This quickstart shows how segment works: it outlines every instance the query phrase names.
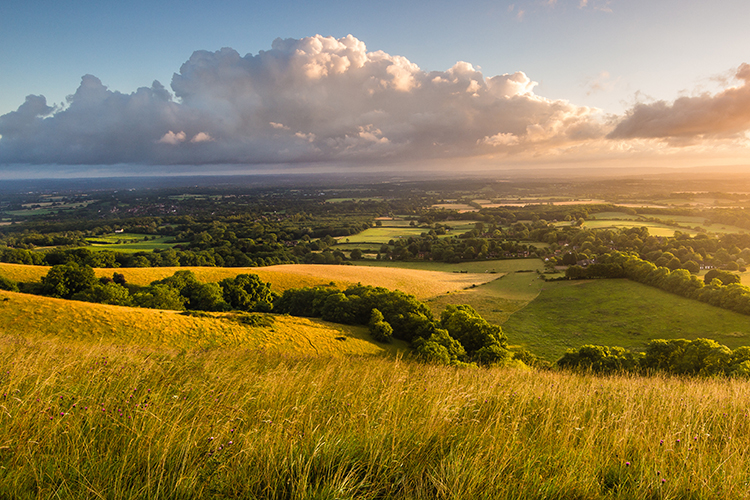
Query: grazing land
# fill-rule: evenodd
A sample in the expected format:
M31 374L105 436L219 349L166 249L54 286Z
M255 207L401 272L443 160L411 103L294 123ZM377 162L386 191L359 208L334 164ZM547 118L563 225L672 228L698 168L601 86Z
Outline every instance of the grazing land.
M112 233L110 234L87 238L87 241L90 245L86 247L95 250L106 250L132 253L142 251L164 250L173 248L174 244L173 238L169 237L151 237L140 234L126 233Z
M750 343L750 330L747 316L685 298L627 280L594 280L590 281L558 282L545 283L538 297L514 314L503 324L504 330L512 341L550 360L559 359L568 349L587 344L618 346L641 351L650 340L680 338L710 338L733 349Z

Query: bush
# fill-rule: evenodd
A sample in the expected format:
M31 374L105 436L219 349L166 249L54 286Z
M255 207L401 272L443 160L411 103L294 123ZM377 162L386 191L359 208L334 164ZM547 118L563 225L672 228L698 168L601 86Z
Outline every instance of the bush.
M17 283L3 276L0 276L0 290L12 291L13 292L18 292L19 290Z
M370 333L375 340L379 342L388 343L390 342L393 334L393 330L390 324L384 320L382 313L377 309L373 309L371 315L369 326Z

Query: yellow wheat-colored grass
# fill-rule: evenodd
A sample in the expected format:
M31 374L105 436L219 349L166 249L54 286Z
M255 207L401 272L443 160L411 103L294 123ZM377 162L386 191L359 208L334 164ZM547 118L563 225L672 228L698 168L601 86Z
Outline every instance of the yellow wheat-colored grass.
M105 343L132 344L162 348L188 349L215 346L233 346L259 350L330 356L347 355L375 355L392 354L403 348L402 344L386 345L373 342L365 327L341 325L312 319L284 316L266 315L270 324L266 326L248 326L232 319L232 314L215 314L204 317L185 316L177 312L96 304L0 291L0 333L8 335L31 336L51 336L70 341L93 340Z
M229 268L213 267L174 267L95 269L97 277L111 277L114 272L123 273L127 282L138 285L147 285L153 281L163 279L181 270L191 270L202 282L215 282L244 273L257 274L263 281L270 282L273 290L280 292L290 288L307 287L332 283L342 288L354 284L360 283L364 285L379 286L411 294L420 299L425 299L492 281L501 275L496 274L476 273L456 273L407 269L330 265L287 264L267 267ZM49 270L49 266L34 266L0 263L0 273L13 281L39 281Z

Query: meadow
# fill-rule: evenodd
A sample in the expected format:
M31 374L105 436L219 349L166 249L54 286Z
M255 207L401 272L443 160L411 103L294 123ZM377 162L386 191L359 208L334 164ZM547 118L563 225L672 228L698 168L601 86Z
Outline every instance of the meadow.
M750 463L750 383L746 381L592 376L516 369L460 369L419 364L397 357L335 357L269 353L247 348L208 348L183 351L146 344L122 346L103 338L91 341L8 334L0 336L0 498L93 498L193 499L210 498L325 499L672 499L747 498Z
M550 360L557 360L570 348L577 348L586 344L618 346L641 351L651 339L710 338L733 349L748 344L750 333L747 316L668 293L645 285L622 279L613 280L571 281L543 283L539 295L512 315L503 324L504 331L512 342Z

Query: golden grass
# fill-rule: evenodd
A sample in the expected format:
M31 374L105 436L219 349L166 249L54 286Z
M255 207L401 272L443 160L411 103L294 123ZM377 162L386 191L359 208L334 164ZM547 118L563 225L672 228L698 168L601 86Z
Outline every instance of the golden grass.
M392 268L376 268L353 266L329 265L288 264L275 266L247 268L195 267L175 267L95 269L97 277L111 277L114 272L122 273L129 283L144 286L154 281L168 277L181 270L191 270L202 282L217 282L223 279L246 273L257 274L263 281L270 282L273 290L280 292L290 288L298 288L333 283L342 288L359 283L364 285L379 286L411 294L422 300L439 295L464 289L474 284L478 285L497 279L498 275L482 273L458 273ZM34 266L0 263L0 273L13 281L39 281L50 269L46 266Z
M661 378L602 377L509 369L455 369L382 358L351 359L259 354L240 349L210 349L177 354L144 346L125 347L51 339L29 339L0 335L0 498L236 498L446 499L748 499L750 460L750 381Z
M351 355L376 355L393 354L406 348L401 342L388 345L375 343L370 338L366 327L347 326L311 319L286 316L264 315L268 320L269 326L248 326L237 321L237 314L211 314L206 317L185 316L177 312L96 304L0 291L0 332L7 335L55 337L65 341L94 341L106 343L139 345L164 348L189 349L217 346L233 346L259 350L328 356Z

